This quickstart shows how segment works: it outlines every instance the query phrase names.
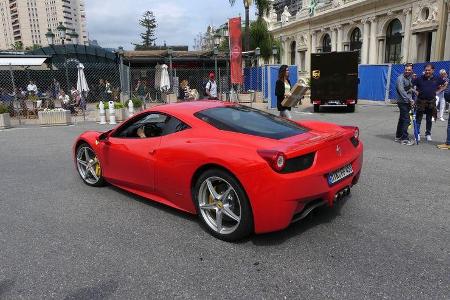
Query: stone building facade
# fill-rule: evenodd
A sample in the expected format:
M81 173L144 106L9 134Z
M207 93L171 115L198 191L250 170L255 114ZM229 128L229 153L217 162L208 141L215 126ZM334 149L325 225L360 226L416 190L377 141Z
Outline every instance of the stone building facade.
M286 6L281 16L272 8L265 18L269 25L269 29L275 38L280 40L282 44L281 63L298 65L301 73L308 73L310 65L310 54L316 52L359 50L361 64L377 64L450 60L450 18L449 11L450 1L443 0L300 0L302 4L300 9L293 15Z

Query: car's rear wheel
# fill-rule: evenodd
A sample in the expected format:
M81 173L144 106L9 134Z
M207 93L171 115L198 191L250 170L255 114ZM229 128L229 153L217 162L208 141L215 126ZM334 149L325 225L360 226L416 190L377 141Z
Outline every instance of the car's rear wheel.
M315 113L320 112L320 105L316 104L314 104L313 108L314 112L317 112Z
M195 204L201 220L203 224L210 233L220 239L228 241L233 241L241 239L249 235L253 230L253 220L251 208L245 192L238 181L232 175L225 171L220 169L211 169L204 172L198 179L194 188L194 194Z
M102 175L101 166L96 154L92 148L86 143L82 143L77 149L76 154L76 164L78 172L85 183L90 186L102 186L106 183Z

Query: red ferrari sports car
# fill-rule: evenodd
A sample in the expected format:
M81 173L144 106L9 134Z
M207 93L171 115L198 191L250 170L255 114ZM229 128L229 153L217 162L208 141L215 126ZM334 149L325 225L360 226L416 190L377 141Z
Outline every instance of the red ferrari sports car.
M358 182L363 162L363 146L359 139L358 127L349 127L315 121L293 121L281 118L265 112L236 104L217 101L196 101L158 106L135 115L113 129L104 133L91 131L81 134L74 144L74 159L76 167L83 181L90 186L100 186L109 183L141 196L199 216L203 224L210 233L221 239L229 241L240 239L252 233L263 233L284 229L291 223L303 218L316 207L323 205L333 206L333 203L350 193L350 188Z

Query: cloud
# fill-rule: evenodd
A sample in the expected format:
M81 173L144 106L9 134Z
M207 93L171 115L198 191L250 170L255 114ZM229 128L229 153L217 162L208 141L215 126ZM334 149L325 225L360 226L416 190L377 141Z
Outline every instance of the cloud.
M171 45L187 45L192 46L195 37L200 32L204 32L209 24L217 26L226 22L228 18L244 13L242 4L239 0L234 7L230 7L228 0L147 0L110 0L106 2L102 0L85 0L89 39L96 39L101 46L115 48L122 45L127 49L132 49L132 43L141 41L139 35L142 31L138 21L146 10L153 10L158 26L156 30L157 44L161 45L165 42Z

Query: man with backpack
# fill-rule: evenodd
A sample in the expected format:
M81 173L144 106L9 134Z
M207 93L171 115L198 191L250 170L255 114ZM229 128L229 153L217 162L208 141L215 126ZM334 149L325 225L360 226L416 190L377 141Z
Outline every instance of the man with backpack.
M215 73L213 72L212 71L209 75L209 80L205 88L205 93L209 100L216 100L218 99L217 94L217 84L215 80Z

